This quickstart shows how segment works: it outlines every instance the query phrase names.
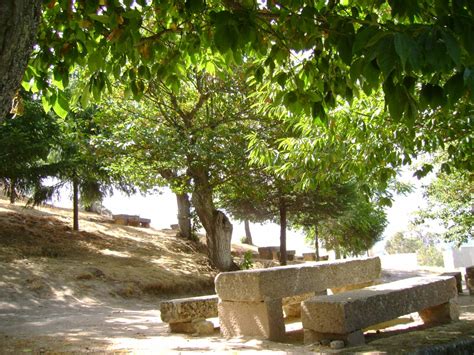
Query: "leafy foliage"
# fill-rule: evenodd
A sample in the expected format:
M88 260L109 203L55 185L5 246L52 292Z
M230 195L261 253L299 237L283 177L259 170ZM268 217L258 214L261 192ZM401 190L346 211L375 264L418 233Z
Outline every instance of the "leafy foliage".
M386 241L385 249L388 254L411 253L415 253L423 246L423 242L418 238L411 237L407 237L401 232L397 232L391 237Z
M47 177L47 159L52 150L58 142L58 137L60 129L55 117L44 112L39 102L25 93L21 101L23 108L21 114L13 117L9 117L0 122L0 145L2 148L0 155L0 178L8 180L9 185L14 185L10 192L15 194L14 189L24 194L30 193L34 188L40 184L42 178ZM13 202L16 196L12 196Z
M44 104L64 116L67 104L62 89L67 86L70 69L76 65L86 67L85 76L87 80L79 96L85 105L91 96L98 101L106 88L110 89L114 79L124 83L128 93L138 99L146 91L148 78L157 77L175 88L179 87L178 75L191 66L217 74L245 61L260 88L266 92L267 100L277 107L282 104L295 115L304 113L318 124L328 124L332 109L342 101L350 102L358 96L376 94L384 97L383 107L388 117L400 127L390 130L399 137L419 136L420 126L430 119L435 129L422 131L430 142L439 145L455 141L462 145L462 153L449 163L455 166L472 169L467 147L473 137L462 127L451 126L451 116L457 116L461 122L472 116L472 101L474 97L473 38L474 34L473 7L470 0L442 1L423 0L411 5L406 0L327 2L298 1L282 4L271 2L267 3L227 1L115 2L53 1L44 6L42 25L38 39L38 45L25 78L25 85L36 91L44 91ZM419 142L414 142L405 148L411 155L420 150ZM394 156L389 162L397 163L399 158ZM379 126L387 121L384 117Z
M433 266L444 267L444 261L442 252L434 245L423 245L417 252L417 261L419 265Z
M419 211L414 223L421 225L430 221L440 221L445 229L442 235L445 241L456 243L458 246L473 239L473 228L474 220L472 208L473 204L473 189L472 174L460 171L456 171L448 174L442 172L438 173L437 177L425 188L424 194L428 201L428 206Z

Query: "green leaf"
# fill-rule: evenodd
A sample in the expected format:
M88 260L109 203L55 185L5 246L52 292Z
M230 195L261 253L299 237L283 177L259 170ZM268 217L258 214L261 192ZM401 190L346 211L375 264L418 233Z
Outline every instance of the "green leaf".
M83 108L87 107L89 103L90 95L89 85L86 85L82 93L80 101Z
M357 32L353 46L353 50L352 48L353 53L357 53L362 50L362 49L367 47L369 40L374 38L375 36L376 35L380 33L380 30L375 26L370 26L366 27L363 27Z
M65 99L63 94L59 93L59 95L57 95L57 98L53 105L53 109L56 114L62 118L64 118L67 116L69 109L69 105L67 100Z
M387 37L382 40L379 43L376 54L377 63L383 73L385 78L388 78L391 72L395 69L396 61L396 55L393 40Z
M350 65L352 61L352 48L353 44L351 39L345 36L339 39L337 46L338 51L340 56L342 60L345 64Z
M52 106L48 99L44 94L42 97L41 95L41 100L43 108L45 112L49 112Z
M190 12L191 13L198 13L202 11L206 8L206 4L205 0L186 0L185 5L186 10Z
M87 15L90 16L88 17L96 21L100 22L104 24L109 24L110 22L110 17L106 15L100 15L92 13Z
M391 80L387 80L384 85L385 100L388 106L390 114L394 119L398 121L402 120L403 116L407 103L407 98L403 86L399 85L394 85Z
M435 109L441 106L445 103L445 97L443 89L439 85L425 84L422 88L420 95L420 102L422 106L429 107Z
M412 52L412 51L416 50L416 48L414 42L409 36L404 33L396 33L394 36L394 44L396 53L397 53L401 60L403 69L405 68L405 65Z
M461 53L459 45L457 41L449 32L443 30L442 35L446 46L447 52L456 65L460 65L460 61Z
M371 61L366 64L363 68L363 75L369 84L370 88L373 89L378 86L380 73L379 69L374 61Z
M212 61L208 61L206 64L205 68L206 72L212 75L215 75L216 71L216 69L214 63Z
M445 83L444 90L448 97L449 103L451 106L455 104L462 96L464 93L464 82L463 75L462 73L458 73L454 75Z

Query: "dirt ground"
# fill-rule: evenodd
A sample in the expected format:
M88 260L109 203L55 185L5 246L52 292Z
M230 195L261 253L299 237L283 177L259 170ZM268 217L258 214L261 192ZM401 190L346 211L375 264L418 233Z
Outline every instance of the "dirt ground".
M245 338L223 340L217 329L212 336L201 337L169 333L167 325L161 322L158 303L164 299L212 293L215 271L210 268L199 244L190 244L175 237L172 230L158 230L113 225L109 219L94 214L82 213L80 222L81 232L71 230L71 214L69 210L45 208L36 210L26 209L19 205L12 206L4 200L0 200L0 354L34 353L39 354L91 353L135 354L181 352L270 352L295 353L326 352L330 349L303 345L301 323L287 324L290 334L285 344ZM474 339L474 297L464 294L460 299L463 320L443 328L404 333L405 326L396 326L386 333L373 332L368 338L370 342L365 349L400 349L400 344L424 344L435 340L429 335L422 335L423 342L417 343L416 335L431 331L444 342L448 333L452 339L465 337ZM425 271L384 270L384 279L391 280L429 273ZM394 345L390 345L396 337L403 337ZM240 254L246 248L239 246ZM408 343L404 336L410 336Z

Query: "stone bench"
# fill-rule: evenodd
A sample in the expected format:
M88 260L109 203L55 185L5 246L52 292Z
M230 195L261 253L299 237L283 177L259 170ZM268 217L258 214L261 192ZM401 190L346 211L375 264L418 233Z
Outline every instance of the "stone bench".
M448 276L455 277L456 281L457 289L459 294L461 294L463 293L462 280L462 276L461 272L454 271L450 272L445 272L439 275L442 276Z
M316 261L316 254L313 252L309 253L304 253L302 254L304 262L305 261ZM328 255L322 255L324 256L320 256L319 261L326 261L330 258L329 257Z
M208 318L214 318L218 316L218 299L217 295L209 295L207 296L203 296L168 300L160 302L160 311L162 321L168 323L171 332L182 333L189 333L212 334L214 328L212 323L204 320Z
M280 247L276 246L268 246L266 247L258 247L258 250L259 256L261 259L270 260L278 260L277 252L278 253L280 249Z
M150 227L151 219L141 218L137 215L117 214L119 215L113 215L112 217L115 224L122 225L127 225L137 227L142 226L140 227L148 228Z
M380 258L371 258L309 264L304 264L222 273L217 276L215 281L217 294L219 298L218 310L221 333L226 337L243 336L251 336L262 337L274 340L282 340L285 336L285 327L282 307L286 300L293 298L299 303L303 300L334 287L342 287L348 285L356 285L374 281L380 277L381 269Z
M150 228L151 219L141 218L140 217L139 222L141 227L146 228Z
M432 276L430 277L417 277L374 286L329 296L317 296L302 302L302 319L305 343L312 343L323 339L334 340L344 340L347 345L358 345L364 343L363 329L414 312L418 312L424 322L428 324L441 323L458 319L459 313L455 302L457 295L456 278L448 276Z
M279 260L280 258L280 247L278 246L272 246L268 247L258 247L259 258L267 260ZM294 250L287 250L287 261L291 261L295 260L296 251Z

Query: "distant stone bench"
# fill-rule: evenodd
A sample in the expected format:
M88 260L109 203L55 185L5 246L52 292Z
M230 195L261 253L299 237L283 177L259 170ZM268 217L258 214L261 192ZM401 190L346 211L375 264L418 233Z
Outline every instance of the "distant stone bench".
M150 227L151 219L141 218L137 215L117 214L119 215L113 215L112 217L115 224L122 225L126 225L138 227L140 226L145 228L149 228Z
M218 299L217 295L210 295L206 296L176 299L160 302L160 311L162 321L168 323L171 332L182 333L189 333L212 334L214 328L212 323L204 320L208 318L214 318L218 316Z
M221 333L226 337L245 336L254 336L267 338L273 340L282 340L285 336L285 327L282 307L294 298L298 305L302 301L330 288L361 284L374 281L380 277L381 269L380 258L371 258L318 263L283 266L265 269L259 269L220 273L215 280L217 294L219 298L218 310Z
M269 260L275 259L276 260L278 259L277 254L278 251L279 253L280 247L274 246L269 246L265 247L258 247L259 258Z
M316 254L313 252L309 253L304 253L302 254L304 262L305 261L316 261ZM329 257L328 255L322 255L324 256L320 256L319 261L327 261Z
M151 219L141 218L140 217L139 222L141 227L146 228L150 228Z
M432 276L430 277L416 277L328 296L317 296L302 302L302 319L305 343L312 343L321 339L336 340L344 340L347 345L356 345L365 343L363 329L414 312L418 312L425 323L430 324L442 323L458 319L459 313L455 300L457 296L456 278L448 276Z
M271 260L279 260L280 258L280 247L278 246L268 246L266 247L258 247L258 251L260 259ZM287 250L287 258L289 261L293 261L295 259L296 251L294 250Z

